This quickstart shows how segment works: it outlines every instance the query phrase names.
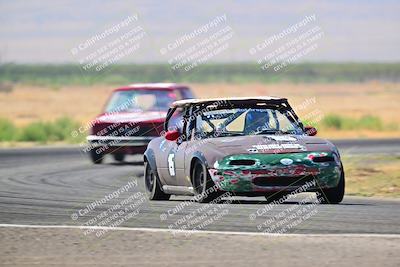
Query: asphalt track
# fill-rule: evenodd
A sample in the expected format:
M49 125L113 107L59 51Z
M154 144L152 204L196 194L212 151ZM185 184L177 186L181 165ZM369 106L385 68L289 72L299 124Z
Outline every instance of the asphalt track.
M263 198L227 198L232 203L212 204L191 203L189 197L174 197L169 201L148 201L143 194L143 163L140 156L130 157L127 162L118 164L107 158L103 165L93 165L78 147L54 148L0 149L0 266L192 266L247 266L251 265L302 266L318 265L329 266L400 266L400 201L374 198L346 197L341 205L315 205L315 194L302 194L280 205L268 206ZM342 153L356 157L361 154L379 153L400 155L400 140L361 141L345 140L335 142Z
M102 165L93 165L85 154L77 146L67 148L50 148L4 149L0 150L0 224L47 225L84 225L91 226L90 219L96 217L135 193L143 190L143 164L139 156L129 158L127 163L114 163L112 159L108 159ZM267 220L283 214L286 216L299 207L312 214L299 224L284 228L286 233L307 234L338 234L345 233L358 234L362 233L375 234L400 234L400 201L355 197L346 197L341 205L313 205L312 196L304 195L287 201L283 204L276 206L266 212L265 208L267 204L263 198L234 198L231 204L222 207L215 205L219 209L217 213L227 210L222 217L214 218L212 223L199 225L196 230L246 232L275 231ZM197 216L209 209L210 205L195 203L181 204L190 197L174 197L169 201L141 201L137 215L118 224L119 227L181 229L183 225L187 225L187 229L194 229L193 225L188 225L181 222L189 213ZM400 153L400 139L390 139L388 140L362 141L344 140L335 142L343 153L355 155L369 153ZM138 185L98 206L85 214L81 211L90 204L101 199L128 184L132 180ZM300 200L307 200L303 205ZM71 219L76 214L77 218Z

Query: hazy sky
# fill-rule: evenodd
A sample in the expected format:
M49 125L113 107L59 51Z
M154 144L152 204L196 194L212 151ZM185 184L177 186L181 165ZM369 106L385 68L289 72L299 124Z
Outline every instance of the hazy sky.
M213 61L256 61L257 58L250 55L248 50L274 34L279 33L308 16L315 14L316 18L314 24L322 29L324 35L318 42L318 48L301 58L300 61L400 61L400 1L361 1L357 0L329 1L207 1L111 1L79 0L75 1L53 0L34 1L0 0L0 62L32 63L37 62L76 62L80 59L73 56L70 50L96 34L101 33L130 16L137 14L138 19L133 26L141 26L147 35L141 41L139 50L123 59L126 62L166 62L169 58L160 54L160 49L187 33L191 32L219 16L226 15L225 25L229 25L235 35L229 41L229 48L212 58ZM199 37L198 41L206 35Z

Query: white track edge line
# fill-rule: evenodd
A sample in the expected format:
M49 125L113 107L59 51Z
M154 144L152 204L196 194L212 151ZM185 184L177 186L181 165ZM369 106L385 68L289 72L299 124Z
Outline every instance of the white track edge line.
M275 237L375 237L396 238L400 238L400 234L381 234L359 233L352 233L334 234L330 233L324 234L300 234L292 233L294 234L286 233L282 234L274 233L248 232L221 231L197 230L195 231L177 230L161 228L146 228L124 227L112 227L90 226L61 225L33 225L11 224L0 224L0 228L17 228L58 229L74 229L87 230L91 229L96 230L121 231L131 231L154 232L165 232L173 234L208 234L231 235L260 236Z

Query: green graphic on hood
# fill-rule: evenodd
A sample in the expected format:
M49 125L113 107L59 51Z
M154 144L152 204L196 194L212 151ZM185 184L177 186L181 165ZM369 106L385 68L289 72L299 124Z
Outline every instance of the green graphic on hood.
M214 168L209 170L211 176L214 182L219 186L221 190L239 192L266 191L271 191L271 189L281 189L286 188L290 185L296 185L306 179L315 179L318 186L325 187L332 187L336 186L340 178L341 168L340 162L336 155L331 152L303 152L301 153L275 154L260 154L262 153L230 155L215 163ZM268 181L273 181L269 186ZM291 184L292 180L297 184Z

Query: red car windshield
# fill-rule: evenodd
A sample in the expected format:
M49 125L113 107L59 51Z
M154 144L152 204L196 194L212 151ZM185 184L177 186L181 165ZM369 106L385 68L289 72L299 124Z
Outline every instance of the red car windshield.
M170 106L172 102L176 101L176 94L169 90L162 90L153 89L149 90L136 90L118 91L114 92L111 98L107 104L105 110L106 113L115 112L124 112L147 111L167 111Z

